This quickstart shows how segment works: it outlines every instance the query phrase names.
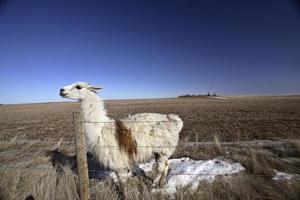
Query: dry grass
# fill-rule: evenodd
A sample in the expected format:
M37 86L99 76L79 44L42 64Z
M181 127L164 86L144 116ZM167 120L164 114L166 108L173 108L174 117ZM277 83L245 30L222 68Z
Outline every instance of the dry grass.
M274 97L270 98L235 98L226 100L208 99L177 99L143 100L107 101L109 115L118 119L131 113L148 112L173 113L179 114L183 118L184 128L180 137L180 145L172 157L181 157L185 156L197 159L209 159L217 157L229 162L236 161L242 163L246 169L244 173L228 178L219 177L213 184L203 182L196 191L192 191L187 188L178 188L176 199L250 199L299 199L300 183L299 177L295 177L289 182L271 180L275 169L286 172L300 174L300 97ZM36 199L78 199L78 185L74 152L74 145L64 142L73 140L72 111L79 109L79 105L75 103L50 103L46 104L0 105L0 199L25 199L26 196L31 195ZM137 177L134 177L127 182L123 197L120 190L109 177L102 180L91 179L90 189L92 199L169 199L161 193L153 193L147 184ZM65 138L59 150L49 153L61 137ZM90 170L100 168L90 158L89 163Z
M47 200L58 199L79 199L77 192L77 176L72 171L68 164L60 168L54 167L51 162L50 155L46 152L51 149L51 145L40 144L36 141L28 142L24 142L23 138L15 138L8 142L0 142L0 148L1 167L0 172L0 188L1 194L0 198L5 199L25 199L27 196L31 195L37 199L43 199Z
M221 178L216 181L212 184L204 183L200 185L197 191L192 192L187 189L183 189L179 190L179 194L178 199L195 199L212 200L210 199L219 200L233 200L237 199L244 200L251 200L255 199L259 200L266 199L287 200L298 199L300 194L300 183L294 183L288 184L284 181L271 181L263 177L255 177L247 175L239 175L233 178Z

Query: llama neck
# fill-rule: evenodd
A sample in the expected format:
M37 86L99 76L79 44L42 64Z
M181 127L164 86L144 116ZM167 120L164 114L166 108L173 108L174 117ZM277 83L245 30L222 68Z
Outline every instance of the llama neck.
M81 108L83 112L85 122L105 122L109 121L109 117L107 116L103 101L96 95L91 95L90 97L85 99L81 101Z

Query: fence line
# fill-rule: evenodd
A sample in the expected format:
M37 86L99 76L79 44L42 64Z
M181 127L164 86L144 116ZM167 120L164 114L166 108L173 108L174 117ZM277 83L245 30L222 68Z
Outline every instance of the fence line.
M79 179L82 179L82 173L86 176L85 172L80 172L80 164L78 156L84 152L85 152L85 148L78 148L78 136L75 135L76 131L74 127L78 125L81 129L83 124L114 124L116 120L108 121L100 121L96 122L86 121L78 120L80 121L75 121L73 114L73 124L75 139L77 141L62 141L61 144L74 145L75 143L77 149L76 153L77 157L77 168ZM3 170L48 170L48 171L58 169L54 166L50 167L27 167L25 166L21 167L2 164L0 166L0 171ZM182 146L186 146L208 144L215 144L215 142L191 142L187 143L183 143L179 145L165 145L151 146L147 145L143 146L137 146L137 149L142 148L177 148ZM44 144L57 144L58 141L31 140L17 140L15 141L11 140L0 140L0 142L14 142L17 144L23 143ZM178 176L213 176L222 175L226 176L231 175L235 175L228 173L223 174L221 173L177 173L173 174L171 175ZM176 123L181 121L172 120L170 121L162 120L148 120L140 121L142 120L137 121L129 120L121 120L122 122L130 124L131 123ZM93 173L101 175L100 172L105 176L109 176L110 170L84 169L89 173ZM35 125L43 124L41 125L48 124L57 125L62 123L55 123L38 122L34 123L15 123L14 125L30 124ZM265 174L248 174L245 170L245 174L249 176L260 177L273 177L273 175ZM120 148L119 146L113 145L105 145L101 146L94 147L97 148ZM190 123L184 123L184 126L200 126L200 124ZM118 173L124 173L128 174L128 170L124 168ZM14 123L0 123L0 126L7 125L11 125ZM219 120L217 121L229 122L229 120ZM111 126L112 133L114 134L113 130L115 126ZM246 142L248 141L243 141L237 140L238 143ZM239 122L242 121L250 121L248 120L238 120ZM86 160L83 164L87 164ZM72 171L76 168L71 168ZM63 166L58 165L59 168ZM80 129L79 132L83 132ZM79 186L81 187L82 182ZM221 143L221 145L225 143Z
M144 146L137 146L137 148L169 148L167 147L173 148L190 146L195 145L215 145L216 143L212 141L208 141L200 142L188 141L190 142L180 143L177 145L154 146L148 146L150 145ZM58 141L54 141L34 140L17 140L13 142L12 140L0 140L0 143L8 142L12 142L18 144L28 143L37 144L52 144L54 145L58 143ZM256 142L252 140L236 140L234 141L228 142L224 142L220 141L220 144L223 145L231 145L242 144L246 144L250 142ZM60 143L67 145L67 146L76 144L75 143L75 141L63 141ZM102 147L106 148L110 147L115 148L120 146L106 145L102 145L94 148L102 148ZM274 141L272 139L272 142L277 142L281 143L285 141L288 141L288 139L280 139L282 140ZM259 141L261 140L257 140L255 141Z
M50 122L52 123L40 121L38 122L31 122L25 123L27 122L10 123L6 123L0 122L0 126L7 125L38 125L51 124L55 125L62 124L61 122L56 123ZM268 121L268 119L237 119L239 120L234 120L234 122L247 122L247 123L255 121L264 121L264 123L277 124L283 124L281 123L277 123L273 121ZM145 123L164 122L169 122L167 123L173 122L175 123L179 121L128 121L120 119L122 122L129 123ZM198 121L198 123L194 123L184 122L184 126L198 126L206 122L202 121ZM105 121L93 122L86 121L82 123L96 123L94 124L101 123L105 123L109 124L111 123L115 123L115 121L111 121L109 122ZM233 120L228 119L228 120L217 119L214 123L221 122L228 122L233 123ZM287 121L288 119L284 118L286 119L276 119L279 121L283 121L281 120ZM73 124L73 122L71 121L67 121L68 124ZM296 120L300 121L300 120L296 119L292 119L292 120ZM74 123L78 123L80 122L76 122Z
M48 121L33 121L29 122L18 122L14 123L8 122L0 122L0 125L26 125L30 124L34 125L41 124L63 124L60 122L55 123L53 122L49 123ZM137 123L141 122L144 123L163 122L179 122L175 120L170 121L164 120L156 121L158 120L145 120L141 121L140 119L139 121L127 120L122 118L120 119L116 119L126 123ZM234 120L239 122L243 122L260 121L260 120L265 122L266 123L270 123L274 124L274 121L269 121L268 119L264 118L258 119L253 118L251 119L234 119ZM84 121L84 123L115 123L115 119L111 119L111 121L94 121L96 122L90 121ZM216 119L216 122L232 122L232 119ZM198 124L197 124L189 122L184 122L184 125L200 125ZM289 119L285 118L278 118L275 120L286 121ZM67 122L73 124L72 120L70 118ZM199 120L198 123L203 123L203 121ZM74 123L83 123L80 121L78 121ZM296 119L292 118L294 119L292 120L298 120Z
M72 123L72 121L65 121L63 125L59 122L55 123L51 123L44 121L37 121L39 122L17 123L1 123L0 121L0 126L7 126L14 125L18 126L25 125L33 125L29 128L35 128L32 126L36 126L38 128L44 128L40 126L42 126L50 124L54 126L56 125L60 125L65 128L67 125ZM32 170L33 172L37 170L45 171L56 170L57 168L53 166L47 167L46 166L42 167L29 167L23 166L23 167L4 165L1 162L0 167L0 171L5 170ZM243 119L232 119L232 122L230 119L226 120L217 119L214 123L219 123L224 122L231 123L246 122L255 123L260 120L267 124L285 124L283 123L276 123L267 121L267 119L249 119L251 120ZM188 143L181 143L180 145L172 146L137 146L137 148L171 148L191 146L191 145L216 144L213 142L190 142ZM57 144L58 141L31 140L18 140L15 144L23 143L27 143L50 144ZM200 176L221 175L228 175L230 174L210 173L189 173L185 174L171 174L177 176ZM169 123L176 123L176 121L131 121L121 120L125 123ZM207 124L207 122L199 120L199 121L192 123L190 122L184 123L184 127L189 127L187 126L193 127L200 126L202 125L198 123L203 123ZM90 124L94 123L95 124L110 124L115 123L115 121L107 122L89 122L79 121L77 122L73 121L73 125L78 123L82 124L83 123ZM262 174L247 174L247 170L242 173L248 176L259 177L271 177L274 175ZM88 172L91 173L106 173L111 171L100 170L94 169L89 169ZM130 106L135 105L142 106L148 104L143 103L134 104L118 105L119 106ZM67 145L73 145L76 143L73 141L63 141L62 144ZM100 146L96 148L119 148L119 146L111 146L107 145L105 146ZM233 142L221 142L221 145L231 144ZM0 140L0 142L8 142L12 140ZM247 141L243 141L237 140L238 143L249 142ZM266 197L262 198L275 199L279 198ZM173 187L172 185L168 185L164 187ZM6 128L0 128L0 132ZM280 118L275 120L281 120ZM126 171L121 173L127 173ZM53 131L52 129L48 131Z
M5 170L9 169L16 170L49 170L55 170L55 167L25 167L7 166L0 166L0 171L1 169ZM222 175L227 176L237 174L235 173L232 174L228 173L223 174L221 173L185 173L187 174L172 173L172 175L179 176L197 176ZM248 176L263 177L273 177L273 175L265 174L253 174L243 173ZM97 173L101 172L104 173L115 172L112 170L101 170L89 169L88 172L93 172ZM118 172L128 174L128 171L124 172Z
M13 141L13 137L11 140L0 140L0 144L2 142L13 142L18 144L27 143L32 143L47 144L57 144L58 141L50 141L38 140L32 139L34 140L30 140L24 139L26 140L21 140L17 139L16 141ZM73 141L62 141L62 143L64 143L73 145L76 143Z
M1 124L0 122L0 126L18 125L32 125L32 126L48 124L55 125L62 125L62 123L42 123L38 122L36 123L3 123ZM180 121L131 121L125 122L127 121L122 121L122 122L131 124L134 123L176 123ZM95 124L114 124L115 122L115 121L113 122L84 122L82 123L90 124L94 123ZM197 126L202 124L188 123L184 123L184 126ZM71 125L72 122L67 122ZM227 120L226 122L228 122Z

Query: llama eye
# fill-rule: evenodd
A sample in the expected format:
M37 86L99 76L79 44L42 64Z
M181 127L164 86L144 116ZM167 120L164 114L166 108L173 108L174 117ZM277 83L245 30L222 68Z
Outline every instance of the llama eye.
M79 90L82 89L81 86L77 85L76 88L77 89Z

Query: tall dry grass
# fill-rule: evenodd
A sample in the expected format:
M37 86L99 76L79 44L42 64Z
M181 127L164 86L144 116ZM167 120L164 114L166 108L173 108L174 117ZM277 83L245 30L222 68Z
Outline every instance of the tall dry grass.
M23 138L18 137L6 142L0 141L0 156L1 160L0 177L0 199L17 199L15 200L23 199L31 195L36 199L43 199L47 200L58 199L79 199L77 191L77 176L68 165L54 167L51 162L51 156L48 152L52 147L51 145L39 144L39 141L24 141Z
M31 195L35 199L58 200L79 199L78 192L78 179L76 171L76 163L74 155L71 152L70 146L61 145L59 149L53 150L54 143L47 145L39 144L40 141L24 142L23 138L14 138L12 141L0 143L0 156L2 165L0 171L0 199L24 199ZM262 149L248 148L233 154L231 159L242 163L247 168L244 173L230 177L219 177L213 184L202 182L197 190L192 190L188 187L184 188L178 188L176 195L176 199L202 199L206 200L241 199L298 199L300 194L300 180L298 176L289 181L276 181L272 179L274 173L274 169L283 169L285 165L268 152ZM169 196L159 192L153 192L151 187L136 175L125 183L123 194L116 184L108 177L100 180L91 176L90 189L92 199L156 199L169 199ZM209 158L213 158L217 155L221 158L229 160L225 153L224 148L228 151L234 150L227 146L217 139L211 145L201 145L202 151L206 149L204 157ZM198 146L192 145L177 151L175 156L190 155L193 150L197 156ZM93 161L89 159L89 168L93 167ZM154 173L147 174L153 177Z

